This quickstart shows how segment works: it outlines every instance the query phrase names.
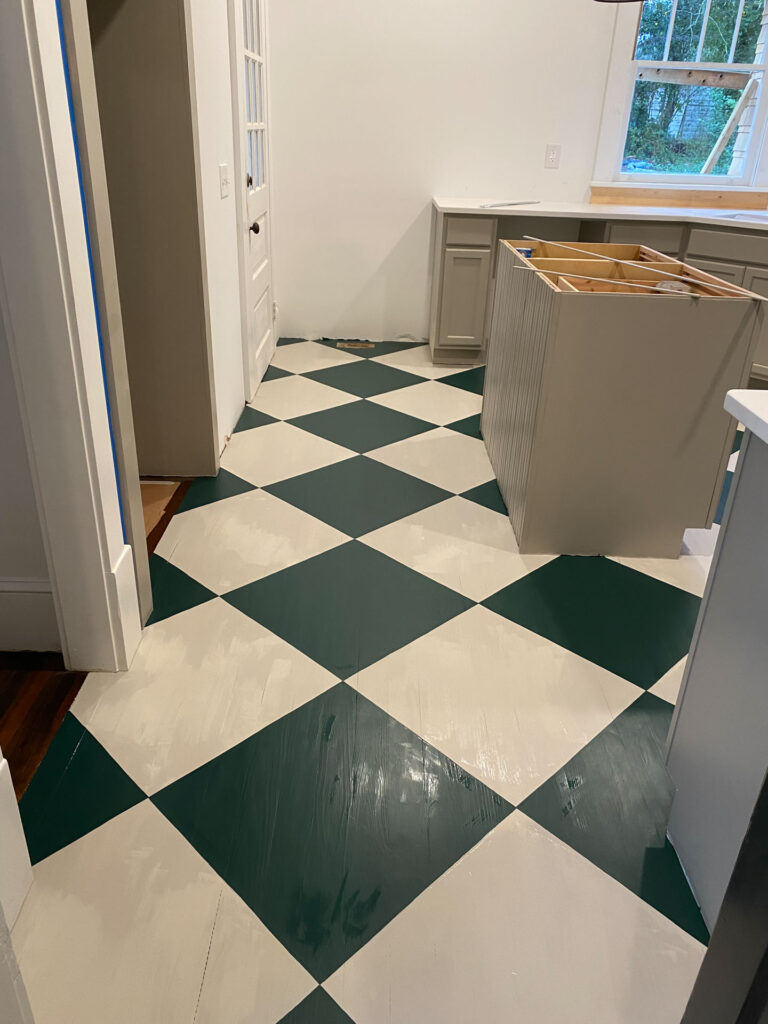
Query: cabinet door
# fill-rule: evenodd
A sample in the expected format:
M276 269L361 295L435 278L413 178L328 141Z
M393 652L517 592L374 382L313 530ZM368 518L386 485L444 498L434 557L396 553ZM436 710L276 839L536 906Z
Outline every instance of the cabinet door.
M446 248L445 253L442 286L442 295L438 343L440 347L482 348L484 341L484 330L490 273L490 249Z
M744 272L743 287L762 296L768 297L768 267L747 267ZM768 332L764 332L758 342L754 356L753 369L754 375L764 378L768 378Z
M744 274L744 267L736 264L718 261L701 260L696 258L687 258L685 262L705 272L720 278L724 281L738 286L742 285Z

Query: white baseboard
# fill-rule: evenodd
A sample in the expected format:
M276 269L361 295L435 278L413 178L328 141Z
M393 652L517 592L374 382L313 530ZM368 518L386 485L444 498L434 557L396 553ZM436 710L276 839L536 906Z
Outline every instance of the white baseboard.
M0 577L0 650L61 651L61 645L55 607L50 582L46 580Z

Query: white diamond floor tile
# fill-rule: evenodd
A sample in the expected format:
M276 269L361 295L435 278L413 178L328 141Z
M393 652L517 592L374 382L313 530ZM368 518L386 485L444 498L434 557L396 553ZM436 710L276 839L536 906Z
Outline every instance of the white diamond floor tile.
M454 497L378 529L360 538L363 542L438 582L477 601L481 601L548 562L553 556L520 555L509 518L463 497Z
M225 886L217 914L194 1024L275 1024L316 988L316 982L270 933L243 901Z
M201 1024L208 1021L250 1024L273 1024L312 987L311 979L253 915L245 921L234 896L199 855L149 801L144 801L36 865L34 882L13 931L13 943L37 1024ZM245 1002L217 958L217 932L233 937L233 962L248 962L252 1015L236 1016ZM207 960L211 985L219 984L219 1016L209 1016L205 984L200 1002L207 1016L195 1017ZM255 991L261 991L262 1003L255 1005Z
M153 794L327 689L338 681L330 672L219 598L148 626L129 670L120 673L90 673L70 710L147 794Z
M299 376L290 376L267 381L262 383L250 404L253 408L281 420L289 419L302 415L322 411L358 400L355 396L308 378ZM285 350L289 351L293 346L287 346Z
M482 406L482 396L432 380L373 397L369 400L386 407L421 419L442 426L480 413Z
M512 1024L679 1024L705 948L598 868L517 811L435 882L323 985L357 1024L421 1024L434 1021L443 1024Z
M643 693L639 687L478 605L359 673L350 681L359 691L514 804L518 804L557 771Z
M222 468L260 487L330 465L356 455L353 451L287 423L274 423L251 430L242 431L233 435L221 459Z
M677 701L687 660L687 655L675 665L650 688L650 692L674 705Z
M358 361L361 357L347 350L343 350L310 341L306 341L286 346L279 346L276 350L271 362L274 366L296 374L307 373L352 362ZM306 412L312 411L307 408Z
M252 582L346 542L349 538L339 531L263 490L254 490L222 500L209 503L174 516L156 548L155 552L216 593L222 594Z
M368 457L458 494L491 480L494 476L483 442L440 426L434 430L367 452Z
M372 361L377 362L431 379L441 378L470 369L471 366L443 366L433 363L429 345L416 345L412 348L406 349L383 356L374 357Z
M623 556L612 556L612 560L669 584L699 596L703 596L712 556L704 555L682 554L676 559L627 557Z

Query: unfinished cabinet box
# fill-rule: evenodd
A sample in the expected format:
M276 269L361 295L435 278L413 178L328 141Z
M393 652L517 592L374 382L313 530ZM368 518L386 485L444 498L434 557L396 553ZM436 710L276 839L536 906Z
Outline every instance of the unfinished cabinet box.
M482 417L482 433L522 552L678 557L685 528L711 526L736 428L722 406L727 390L747 385L754 347L764 327L764 305L758 296L642 246L591 244L584 255L557 248L557 243L499 242L497 277ZM659 293L662 273L696 278L690 294ZM521 255L517 248L534 246L531 259Z

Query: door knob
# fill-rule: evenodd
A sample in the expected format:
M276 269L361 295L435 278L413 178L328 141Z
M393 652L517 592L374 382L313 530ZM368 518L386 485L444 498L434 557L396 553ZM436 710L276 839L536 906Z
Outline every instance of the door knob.
M254 221L250 226L249 230L255 234L259 234L260 230L260 226L258 221Z

